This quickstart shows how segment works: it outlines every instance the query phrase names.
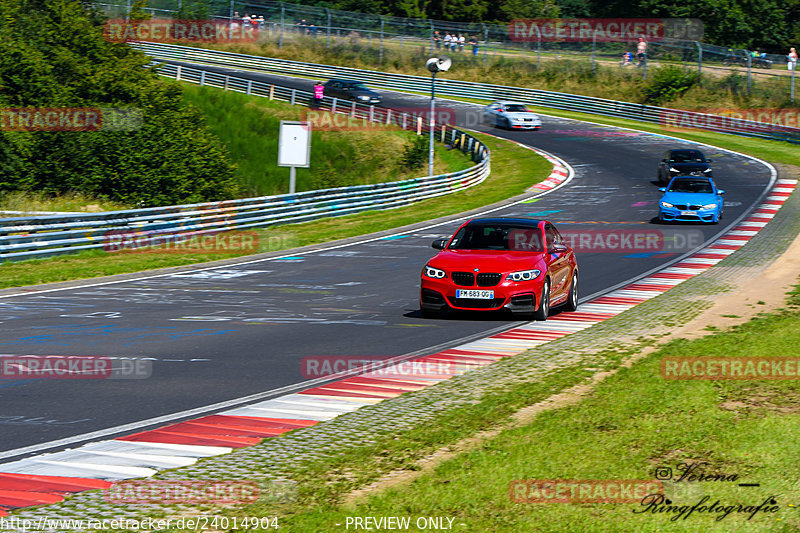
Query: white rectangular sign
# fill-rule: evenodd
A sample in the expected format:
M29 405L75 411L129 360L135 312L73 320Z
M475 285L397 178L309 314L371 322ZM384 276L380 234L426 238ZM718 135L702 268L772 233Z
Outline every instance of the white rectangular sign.
M310 167L310 159L311 123L307 121L281 121L280 125L279 144L278 166L301 167Z

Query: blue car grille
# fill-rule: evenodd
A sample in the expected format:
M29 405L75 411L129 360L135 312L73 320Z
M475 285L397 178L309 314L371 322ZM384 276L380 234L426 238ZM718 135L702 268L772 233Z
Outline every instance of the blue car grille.
M692 210L696 211L702 209L702 205L695 205L679 204L675 204L674 207L679 210Z

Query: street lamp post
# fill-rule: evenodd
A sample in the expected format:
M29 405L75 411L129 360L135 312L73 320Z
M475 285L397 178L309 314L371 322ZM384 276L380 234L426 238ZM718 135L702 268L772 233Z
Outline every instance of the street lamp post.
M428 168L430 177L434 176L434 153L435 101L435 77L437 73L447 71L451 65L451 60L447 57L442 57L438 58L434 57L427 60L426 66L432 74L430 107L429 126L429 163Z

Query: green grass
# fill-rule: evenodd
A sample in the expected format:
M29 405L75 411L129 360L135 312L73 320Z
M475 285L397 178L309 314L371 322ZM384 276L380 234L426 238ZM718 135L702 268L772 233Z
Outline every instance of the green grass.
M631 531L662 532L702 531L725 532L795 532L800 525L797 503L800 499L800 467L795 439L800 423L800 384L796 381L667 381L660 376L659 361L668 356L764 357L796 354L793 348L800 340L800 290L795 289L786 310L760 317L721 333L694 340L677 339L604 381L580 403L541 413L531 424L505 430L471 450L439 465L434 472L422 475L411 484L376 493L351 508L338 505L348 488L345 483L333 483L337 474L316 472L309 467L300 485L310 484L295 508L280 519L286 531L340 531L347 517L411 516L413 521L420 516L454 517L455 529L467 531L627 532ZM670 520L675 514L640 512L647 507L637 503L517 503L509 497L509 485L516 480L653 480L656 467L665 466L676 472L685 463L707 463L704 472L738 476L737 481L683 481L665 489L675 506L693 505L706 496L725 505L757 506L773 494L779 508L775 514L760 513L750 521L740 512L719 520L719 514L695 512L686 519ZM458 414L462 425L475 430L490 420L502 424L509 411L499 407L506 398L512 406L522 397L528 405L541 399L542 384L523 383ZM359 472L362 464L376 468L375 460L354 453L333 466L334 472ZM380 455L385 462L396 453L406 457L414 454L406 435L396 436L398 449ZM445 419L444 426L426 430L432 435L453 429L450 443L462 433ZM562 384L576 380L576 370L560 379ZM737 483L759 483L760 487L740 487ZM242 514L260 512L255 506Z
M476 208L520 194L549 175L552 165L532 151L486 135L475 135L488 146L492 154L492 173L482 184L463 191L423 201L406 207L384 211L374 211L298 224L258 230L262 251L272 251L323 242L387 229ZM239 256L243 254L109 253L102 251L90 251L56 258L0 263L0 288L13 287L110 275L202 262ZM461 154L453 150L449 156L463 158Z
M184 99L201 109L211 130L226 146L232 159L238 165L237 174L250 196L288 193L289 169L277 166L279 124L281 120L301 120L305 117L306 108L255 96L183 83ZM297 168L297 190L301 191L399 180L417 177L426 173L428 168L407 169L402 167L401 158L404 149L416 135L409 131L372 129L367 131L317 131L312 129L310 168ZM449 152L439 146L434 169L438 174L469 168L473 163L458 152Z
M24 191L11 191L0 196L0 211L48 211L71 212L93 212L125 209L127 206L106 200L89 197L79 193L68 194L52 197L39 193ZM0 216L19 216L17 215L1 215Z

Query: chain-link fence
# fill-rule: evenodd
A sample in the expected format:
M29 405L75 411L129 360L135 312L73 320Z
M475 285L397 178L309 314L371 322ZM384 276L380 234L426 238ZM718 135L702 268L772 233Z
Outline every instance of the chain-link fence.
M548 38L539 32L525 41L518 40L510 30L510 25L459 22L376 15L266 0L207 0L199 12L195 1L191 11L187 11L188 0L151 0L144 11L158 18L174 17L179 12L197 14L238 24L253 24L258 26L261 37L281 45L303 38L323 40L327 47L342 40L374 47L380 63L386 50L429 49L430 53L471 54L484 63L497 57L522 58L537 63L569 58L591 62L593 68L600 64L638 70L647 78L649 68L667 65L678 65L696 70L701 76L738 74L733 81L742 84L741 90L750 94L754 78L769 78L783 86L791 101L795 101L796 62L790 62L788 55L769 54L708 44L700 41L670 37L675 36L702 37L702 23L692 19L662 19L667 30L661 38L646 43L646 54L641 58L637 57L638 39L634 37L612 42L597 40L578 42ZM125 17L131 10L131 0L126 3L96 3L110 17ZM458 41L447 41L447 36L455 36Z

